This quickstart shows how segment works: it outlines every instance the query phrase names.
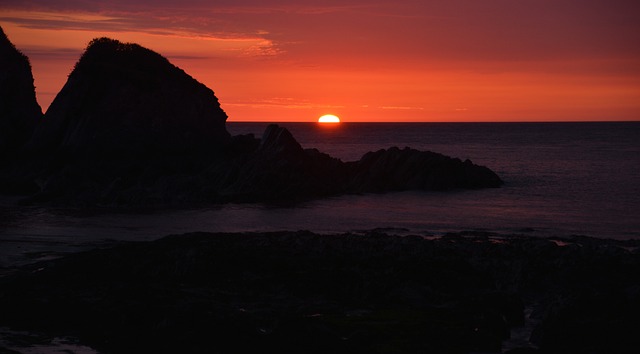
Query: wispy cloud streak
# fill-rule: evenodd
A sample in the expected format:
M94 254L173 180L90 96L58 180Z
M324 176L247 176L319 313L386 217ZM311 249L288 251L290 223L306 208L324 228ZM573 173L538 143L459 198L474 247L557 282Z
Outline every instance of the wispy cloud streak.
M315 103L305 100L301 100L296 98L278 97L258 100L247 101L225 102L226 106L254 108L266 108L275 107L293 109L333 109L344 108L344 105L335 105Z

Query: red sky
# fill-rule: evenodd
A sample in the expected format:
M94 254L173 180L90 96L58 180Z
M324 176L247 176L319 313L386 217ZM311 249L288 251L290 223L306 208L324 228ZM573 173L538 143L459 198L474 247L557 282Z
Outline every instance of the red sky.
M344 121L519 121L640 120L640 2L636 0L437 0L380 1L206 0L1 0L0 23L11 41L31 59L39 102L45 110L63 85L87 43L93 38L105 36L142 45L156 51L214 90L231 121L315 121L321 114L337 114Z

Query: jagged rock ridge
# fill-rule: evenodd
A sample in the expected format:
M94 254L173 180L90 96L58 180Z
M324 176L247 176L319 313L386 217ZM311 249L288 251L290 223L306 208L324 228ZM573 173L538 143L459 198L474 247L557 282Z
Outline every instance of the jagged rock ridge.
M34 81L28 58L18 50L9 40L0 26L0 155L9 154L27 141L31 135L37 120L42 116L42 111L36 100Z
M286 128L271 124L267 127L258 147L253 152L239 156L235 164L216 169L218 173L226 176L213 178L221 181L220 196L234 196L249 200L287 200L350 193L360 193L411 190L445 190L457 188L476 188L499 187L503 182L494 172L485 167L432 152L426 152L408 148L401 149L394 147L365 154L358 162L344 162L314 149L303 149Z

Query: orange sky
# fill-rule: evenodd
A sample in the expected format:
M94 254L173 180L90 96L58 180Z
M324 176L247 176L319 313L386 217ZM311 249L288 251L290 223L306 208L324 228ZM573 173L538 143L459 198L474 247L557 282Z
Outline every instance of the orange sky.
M343 121L515 121L640 120L640 2L633 0L470 0L346 1L234 0L167 0L59 1L37 0L3 0L0 4L0 24L15 46L31 58L39 104L46 109L62 86L85 46L92 38L105 36L140 44L158 52L214 90L231 121L315 121L321 114L338 114Z

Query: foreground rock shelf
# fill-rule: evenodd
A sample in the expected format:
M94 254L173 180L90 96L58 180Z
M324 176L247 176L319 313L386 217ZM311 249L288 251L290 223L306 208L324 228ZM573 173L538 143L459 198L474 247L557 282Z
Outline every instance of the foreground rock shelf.
M229 234L199 233L171 236L153 242L123 243L114 247L69 255L61 259L29 265L0 280L0 326L64 336L72 335L105 353L197 352L413 353L424 352L445 353L498 352L509 349L518 352L561 353L623 353L629 348L638 348L637 321L640 311L640 291L637 280L640 273L639 241L616 241L577 237L569 239L544 239L476 233L457 233L433 240L417 236L391 236L373 231L361 234L319 235L308 232ZM525 325L533 328L527 348L512 348L505 344L512 329Z

